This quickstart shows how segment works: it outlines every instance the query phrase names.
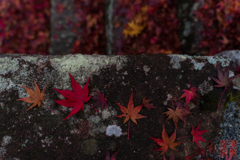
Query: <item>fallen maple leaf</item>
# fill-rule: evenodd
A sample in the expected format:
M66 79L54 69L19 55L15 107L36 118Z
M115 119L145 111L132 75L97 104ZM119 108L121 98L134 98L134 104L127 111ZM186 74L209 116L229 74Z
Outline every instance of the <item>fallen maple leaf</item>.
M135 36L136 36L141 33L143 29L144 29L146 25L144 24L145 25L137 24L134 20L128 23L128 28L123 30L124 35L127 36L128 36L128 35L132 37Z
M173 153L173 154L170 158L169 160L174 160L175 158L175 153L177 152ZM167 160L165 157L164 152L163 155L163 160Z
M226 72L222 73L219 69L218 64L217 65L218 75L218 79L216 79L211 76L210 77L217 83L219 84L214 86L215 87L225 87L221 97L218 104L217 113L218 111L218 107L219 109L220 102L225 91L226 89L227 91L227 87L233 86L232 80L236 77L240 75L240 74L233 76L229 78L228 79L229 75L229 71L231 63L231 61L228 67Z
M206 156L206 150L202 149L201 147L197 146L198 148L197 150L193 150L198 152L196 153L197 155L201 154L201 158L202 157Z
M118 149L118 151L116 151L110 158L110 154L108 150L107 148L105 159L108 160L116 160L116 157L119 151L121 147Z
M107 108L107 103L106 102L107 98L104 97L104 93L101 94L101 93L95 90L97 94L97 96L91 98L98 101L94 104L94 107L100 104L101 104L101 114L104 108L105 105Z
M216 154L216 150L217 150L215 143L212 141L208 141L211 143L209 144L211 145L207 146L209 154L211 154L212 151L214 155Z
M197 156L197 154L192 154L194 155L190 155L185 158L185 160L191 160L192 157Z
M199 125L200 127L201 121L195 130L194 129L192 125L192 129L191 133L193 136L193 144L195 142L198 146L199 148L199 144L198 141L200 141L207 142L201 137L199 136L202 135L204 133L210 131L208 130L197 131L199 130Z
M61 3L59 4L55 7L58 13L61 14L64 10L66 6L63 4Z
M35 85L35 89L33 92L33 90L22 85L20 86L23 87L25 90L26 88L27 93L31 96L30 97L26 97L21 99L17 99L17 101L23 101L29 103L33 103L26 111L32 108L37 105L38 105L39 108L43 99L44 100L45 99L44 94L45 96L44 92L45 86L43 89L41 93L40 94L40 90L35 80L34 81Z
M84 102L88 102L91 97L92 96L88 96L89 92L88 88L89 78L86 84L83 89L81 87L74 79L70 73L69 74L69 75L71 79L72 83L72 87L74 91L75 92L73 92L69 90L63 90L55 89L54 87L54 90L58 92L64 96L65 98L69 98L68 99L60 100L55 100L55 102L63 106L68 107L73 107L73 108L68 116L64 119L62 120L66 120L69 117L75 114L80 110L82 109L82 112L84 107Z
M160 146L161 146L160 148L153 150L156 151L163 151L160 155L167 152L169 146L172 149L177 151L174 147L184 142L174 142L176 138L176 128L175 130L173 134L172 134L170 138L169 137L165 129L165 127L163 123L162 139L155 138L149 137L152 139Z
M158 108L154 106L152 105L148 103L154 99L146 100L145 101L145 96L142 101L143 106L147 108L149 110L152 108Z
M229 43L230 43L230 42L225 35L221 34L221 37L224 39L222 40L218 40L225 45Z
M43 103L43 102L41 101L45 99L44 94L45 96L44 92L45 86L43 89L41 93L40 94L40 90L35 80L34 79L35 87L35 91L34 91L31 89L21 85L21 87L25 88L27 92L30 96L31 97L26 97L21 99L17 99L18 102L19 100L29 103L33 103L26 111L32 108L37 105L38 105L39 108L42 102L43 106L44 105L50 110L56 114L58 113L55 112Z
M142 108L143 105L136 106L134 109L133 97L133 93L132 92L130 99L129 98L128 108L125 107L121 105L116 102L116 103L120 108L123 114L121 115L115 116L120 118L125 117L126 117L124 121L125 124L128 120L129 121L128 128L128 140L129 138L129 133L130 123L130 119L136 124L137 124L136 119L146 118L148 117L138 114Z
M185 122L184 117L183 119L183 114L184 110L185 110L185 113L186 111L188 115L190 112L186 110L184 109L180 109L178 107L174 110L170 108L168 108L169 111L162 113L165 114L168 116L169 116L166 121L170 119L173 119L173 121L175 125L176 129L177 128L177 124L179 120L180 119Z
M184 93L178 100L184 97L186 97L186 105L187 107L189 103L191 99L192 99L195 104L196 104L196 100L195 97L200 98L202 97L199 97L196 93L196 91L199 89L192 87L191 86L190 90L184 90L183 89Z
M189 107L185 105L187 104L185 103L178 102L176 101L175 103L177 107L180 107L178 108L183 109L182 113L184 121L185 124L187 117L189 113L192 113L189 111Z

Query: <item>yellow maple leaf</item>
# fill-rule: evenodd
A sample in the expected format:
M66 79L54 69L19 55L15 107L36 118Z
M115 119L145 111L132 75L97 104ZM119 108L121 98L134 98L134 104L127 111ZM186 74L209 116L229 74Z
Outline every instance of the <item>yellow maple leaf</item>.
M144 24L145 25L140 25L136 23L133 21L132 21L128 23L128 27L126 30L125 28L123 32L125 36L129 36L127 35L132 36L130 37L136 36L141 33L143 29L144 29L146 25Z

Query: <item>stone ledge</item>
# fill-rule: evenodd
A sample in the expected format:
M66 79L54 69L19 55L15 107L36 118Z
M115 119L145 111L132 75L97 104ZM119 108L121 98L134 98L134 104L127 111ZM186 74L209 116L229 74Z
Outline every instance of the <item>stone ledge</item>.
M174 132L174 125L172 120L165 122L167 118L164 114L171 105L170 96L173 100L177 100L183 93L182 89L189 89L188 69L190 69L191 85L201 89L196 93L203 99L197 99L197 106L190 102L191 112L198 111L189 115L185 124L180 120L178 124L177 137L190 136L182 141L185 143L177 146L176 159L184 159L186 156L186 147L191 155L193 149L197 149L196 144L192 143L191 130L192 124L194 128L201 122L200 130L211 130L201 136L207 140L215 139L219 130L219 125L223 110L223 105L226 100L226 95L224 95L220 106L220 110L218 114L216 113L217 105L224 88L217 88L212 86L216 84L209 76L217 77L216 63L221 63L221 70L230 64L231 59L219 57L202 57L182 55L142 55L134 56L130 55L122 56L84 55L79 54L71 55L45 56L37 55L9 54L0 54L0 138L2 136L0 150L0 158L13 159L13 158L26 159L104 159L107 148L109 148L111 153L122 147L116 159L156 159L160 153L152 150L160 147L149 137L161 138L163 122L169 136ZM72 90L70 78L68 74L69 72L83 88L89 76L89 94L95 96L95 89L108 97L107 106L100 115L100 107L97 107L98 112L91 110L91 106L86 103L83 112L79 112L66 120L62 121L70 112L71 108L64 107L54 102L56 100L65 99L62 95L52 89ZM130 96L133 91L133 95L134 107L141 104L140 98L152 99L151 104L159 108L150 110L143 108L139 113L149 118L146 118L137 120L137 125L131 122L130 133L130 140L127 139L127 133L128 125L123 123L124 120L114 116L122 114L119 107L115 102L127 107ZM43 102L57 113L57 115L48 110L44 105L25 111L31 104L15 100L17 99L29 96L26 91L21 85L34 89L34 81L35 79L41 91L47 83L45 91L46 98ZM106 135L106 127L114 125L123 130L121 136L113 136ZM201 148L205 147L209 143L199 142ZM230 69L230 76L233 76L234 64ZM169 149L167 157L173 153L173 150ZM89 103L94 104L95 100L90 100ZM178 100L185 103L185 98Z

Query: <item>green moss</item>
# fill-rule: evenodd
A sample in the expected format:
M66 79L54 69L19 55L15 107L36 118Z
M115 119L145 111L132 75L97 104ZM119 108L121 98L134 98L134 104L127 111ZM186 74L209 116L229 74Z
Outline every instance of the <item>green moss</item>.
M202 101L199 106L201 111L207 112L208 111L216 111L217 109L217 107L219 100L218 96L212 91L211 91L205 95L204 96L203 98L202 96Z
M239 89L237 93L234 97L232 94L234 93L230 92L229 100L228 101L224 103L224 112L227 108L229 102L230 103L232 101L238 102L240 97L240 92Z

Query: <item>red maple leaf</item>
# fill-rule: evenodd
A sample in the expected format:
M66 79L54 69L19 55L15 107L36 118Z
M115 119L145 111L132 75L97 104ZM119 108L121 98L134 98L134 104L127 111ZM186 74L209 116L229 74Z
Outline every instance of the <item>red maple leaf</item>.
M104 108L105 105L107 108L107 101L106 103L107 98L104 97L104 93L101 94L101 93L95 90L97 92L97 96L91 98L98 101L94 104L94 107L99 106L97 105L101 104L101 114Z
M219 84L214 86L215 87L225 87L221 97L218 104L217 113L218 111L218 107L219 109L220 102L225 91L226 89L227 91L227 87L229 87L233 86L232 80L238 76L240 75L240 74L233 76L229 78L228 79L229 75L229 71L231 63L231 61L228 67L226 72L222 73L219 69L218 64L217 65L218 75L218 79L214 78L211 75L210 77L217 83Z
M200 127L201 121L195 130L194 129L192 125L192 129L191 133L193 136L193 144L194 142L198 145L199 147L199 145L198 141L202 141L206 142L206 140L205 140L201 137L199 136L202 135L204 133L210 131L208 130L197 131L199 130L199 125Z
M62 120L66 120L69 117L75 114L80 110L82 109L82 112L84 107L84 102L88 102L91 97L92 96L88 96L89 92L88 88L89 78L86 84L83 89L81 87L74 79L70 73L69 74L69 75L71 79L72 83L72 87L74 91L75 92L68 90L63 90L55 89L54 87L54 90L58 92L64 96L65 98L69 98L68 99L60 100L55 100L55 102L63 106L68 107L73 107L73 108L68 116L64 119Z
M208 141L211 143L209 144L211 145L207 146L209 154L211 154L212 151L214 155L216 154L216 150L217 150L215 143L212 141Z
M184 90L183 89L184 93L178 100L184 97L186 97L186 105L187 107L189 103L191 99L192 99L195 104L196 104L196 100L195 97L200 98L202 97L199 97L196 93L196 91L199 89L192 87L191 86L190 90Z
M116 151L110 158L110 154L108 150L107 148L105 159L108 160L116 160L116 157L119 151L121 147L118 149L118 151Z
M201 154L202 157L206 156L206 150L203 149L198 146L198 149L193 151L197 151L196 155L197 153L197 155Z
M176 138L176 128L175 130L173 134L172 134L170 138L169 137L165 129L165 127L163 123L162 139L155 138L149 137L152 139L159 145L161 146L160 148L153 150L156 151L163 151L160 155L167 152L169 146L172 149L177 151L174 147L184 142L174 142Z

